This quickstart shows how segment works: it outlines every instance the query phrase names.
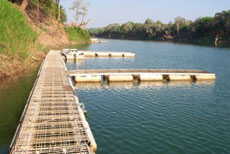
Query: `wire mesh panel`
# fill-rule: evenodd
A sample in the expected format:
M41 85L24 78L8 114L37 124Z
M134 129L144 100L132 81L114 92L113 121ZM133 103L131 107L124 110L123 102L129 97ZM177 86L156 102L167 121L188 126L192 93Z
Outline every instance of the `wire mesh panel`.
M50 51L47 56L44 62L42 67L30 100L27 104L25 115L22 116L21 126L16 138L15 142L12 148L11 153L36 153L34 154L57 153L84 154L93 153L89 147L90 143L85 129L83 125L83 120L79 112L79 103L74 94L72 89L67 75L65 69L62 59L59 52L55 51Z

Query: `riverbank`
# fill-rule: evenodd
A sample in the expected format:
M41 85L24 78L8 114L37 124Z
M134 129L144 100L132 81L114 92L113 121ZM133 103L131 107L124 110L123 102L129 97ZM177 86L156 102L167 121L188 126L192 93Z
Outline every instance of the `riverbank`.
M0 22L1 20L0 29L1 34L0 37L0 79L4 79L9 78L13 79L19 76L32 68L37 67L42 61L49 49L59 49L65 47L71 46L76 44L80 44L89 43L91 39L85 37L86 33L88 33L81 29L76 31L74 36L68 33L67 28L62 22L58 21L55 15L56 10L55 7L44 4L44 8L40 7L40 12L37 12L37 8L30 3L25 11L21 10L18 5L17 5L5 0L0 0L1 5L0 6ZM49 9L45 11L43 9Z
M54 44L54 45L47 43L47 45L46 47L40 46L40 49L31 49L32 53L30 58L28 58L23 61L17 60L17 58L13 59L13 60L9 57L1 55L0 56L1 62L5 64L0 67L0 81L8 79L13 80L11 79L16 79L18 78L25 73L30 71L37 67L41 64L49 50L52 49L56 49L54 50L66 48L70 46L83 44L87 44L91 43L87 41L85 42L69 42L65 44Z
M28 50L29 50L29 56L23 59L18 56L19 55L14 55L13 57L6 54L0 54L0 64L1 62L0 69L0 80L7 78L15 79L19 77L22 74L40 65L41 63L44 59L47 53L50 49L62 49L70 46L82 44L88 44L92 42L86 40L75 42L77 41L73 41L69 40L68 36L64 30L65 26L57 23L59 22L53 20L48 27L45 22L38 25L34 25L33 23L30 23L35 31L39 34L39 36L36 42L32 44ZM43 30L46 29L45 31Z
M116 38L100 37L95 37L99 39L114 40L135 41L141 41L161 43L161 42L164 43L165 41L165 43L169 42L167 43L183 44L187 44L203 46L212 47L230 48L230 41L219 41L218 44L216 44L212 41L197 40L191 41L185 41L181 40L183 41L178 40L172 41L174 40L152 40L132 38ZM96 36L91 36L94 37Z
M193 39L188 37L176 37L172 39L168 39L163 36L158 38L152 39L143 38L139 38L135 36L134 37L118 36L108 35L110 36L104 35L92 35L92 37L95 37L105 39L109 39L130 40L147 41L164 42L180 43L189 44L194 44L210 46L230 46L230 40L226 39L219 39L215 44L214 38L205 37Z

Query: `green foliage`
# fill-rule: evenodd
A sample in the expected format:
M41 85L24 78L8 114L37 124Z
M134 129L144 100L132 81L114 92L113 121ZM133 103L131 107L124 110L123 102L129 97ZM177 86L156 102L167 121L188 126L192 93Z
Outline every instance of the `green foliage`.
M61 22L63 23L67 21L67 16L65 11L63 7L61 6L60 12ZM54 16L57 20L58 14L58 4L54 3L54 7L52 11L53 11L53 18Z
M153 20L148 18L148 20L147 18L144 24L148 25L146 24L152 24L153 22Z
M207 17L199 18L193 22L180 17L175 18L174 24L171 22L167 24L163 24L162 22L158 21L154 22L154 21L150 19L146 19L145 23L138 23L128 22L121 25L117 24L111 24L107 27L99 28L88 29L90 35L99 37L112 38L132 39L153 40L160 40L162 41L170 39L176 41L182 41L197 42L195 41L203 42L201 41L210 42L214 42L216 36L218 35L221 39L226 40L230 40L230 10L228 11L223 11L215 15L215 17Z
M223 11L219 13L216 13L215 18L214 16L214 20L213 22L215 27L217 31L217 33L221 34L219 35L223 34L221 35L226 34L230 34L230 10L226 11Z
M28 8L36 10L38 6L40 11L41 12L42 12L47 16L52 17L56 19L57 19L58 15L58 4L53 0L30 0L29 3L29 4ZM63 23L67 21L67 18L66 13L63 7L61 6L60 14L61 16L61 22Z
M126 34L132 31L133 27L133 23L132 22L128 22L124 24L122 24L120 29L123 34Z
M18 8L11 3L6 0L0 0L0 24L0 45L1 43L0 50L0 54L6 54L13 57L13 56L18 55L21 59L26 58L29 54L29 47L36 41L37 37L37 35L28 24L26 19L24 15L20 12Z
M213 17L202 17L204 18L199 18L194 22L192 23L190 27L192 31L194 34L194 36L201 37L207 35L214 35L212 34L213 32Z
M61 18L61 22L63 23L67 21L67 16L64 8L61 6L60 14ZM57 10L56 12L56 18L57 16ZM56 6L56 8L57 8L57 7Z
M69 37L70 42L71 41L80 42L85 42L90 41L90 37L89 33L85 30L83 30L79 27L66 27L65 30L67 33Z

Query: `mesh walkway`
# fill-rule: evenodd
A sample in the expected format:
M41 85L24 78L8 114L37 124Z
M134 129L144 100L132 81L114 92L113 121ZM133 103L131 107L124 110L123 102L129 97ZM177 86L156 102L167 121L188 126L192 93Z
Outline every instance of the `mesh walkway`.
M86 129L83 124L84 120L80 113L80 105L77 97L75 96L67 75L65 69L60 52L56 51L50 51L47 56L41 68L37 79L20 121L17 131L13 140L12 145L11 153L34 153L38 154L45 153L82 153L84 154L93 153L90 147L90 142L87 134Z

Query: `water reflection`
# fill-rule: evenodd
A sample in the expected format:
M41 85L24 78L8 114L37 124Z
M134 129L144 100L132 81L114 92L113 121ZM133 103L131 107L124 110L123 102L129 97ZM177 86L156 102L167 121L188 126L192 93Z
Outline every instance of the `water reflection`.
M216 81L214 80L207 80L205 81L196 81L195 84L198 85L215 85Z
M152 82L148 82L144 81L146 82L140 82L138 85L139 88L154 87L161 87L165 85L164 82L160 81Z
M108 87L114 88L118 88L131 89L133 86L134 88L134 86L133 82L109 82L108 85Z
M135 87L138 87L139 89L152 87L156 88L160 88L165 86L173 88L174 87L191 87L192 85L196 85L198 86L203 85L207 86L210 85L214 85L215 83L215 81L198 81L194 82L188 81L176 81L164 82L160 81L152 82L148 82L144 81L146 82L117 82L99 83L75 83L74 85L76 89L92 89L109 88L116 88L131 89Z
M169 81L171 82L167 82L167 86L170 87L191 87L194 82L188 81Z
M37 75L37 72L39 68L35 68L26 72L16 80L8 80L0 81L0 154L4 154L8 153L8 147L11 142L16 129L20 118L27 100L35 79Z
M100 89L102 86L102 84L98 82L99 83L75 83L75 85L74 85L76 89Z

